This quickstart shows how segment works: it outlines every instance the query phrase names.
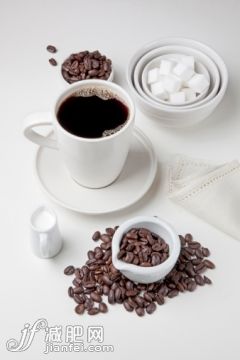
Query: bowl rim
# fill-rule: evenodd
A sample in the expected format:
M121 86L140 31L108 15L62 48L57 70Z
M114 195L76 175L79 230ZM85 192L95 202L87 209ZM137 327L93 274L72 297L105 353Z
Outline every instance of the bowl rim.
M180 241L179 237L173 227L169 223L162 219L157 216L138 216L128 220L121 224L114 234L112 240L112 260L114 267L120 271L130 271L138 275L145 274L156 274L162 269L172 266L173 267L177 261L180 253L181 247ZM149 267L144 267L137 265L125 262L117 258L120 243L122 239L124 233L131 227L135 227L138 225L140 228L140 223L144 222L151 223L159 226L163 228L169 233L172 239L173 244L173 248L167 259L162 263L158 265Z
M201 110L211 105L224 95L228 84L228 71L225 63L221 57L214 49L207 45L201 42L189 38L181 37L167 37L163 38L160 38L151 42L146 44L135 52L130 60L128 64L127 71L127 82L130 89L132 90L139 100L143 102L146 106L151 106L154 111L160 111L163 113L177 113L186 114ZM192 44L196 46L192 48L199 51L210 58L215 64L219 72L220 78L220 82L219 89L217 93L213 98L206 102L195 107L178 109L170 108L162 108L160 109L142 97L138 92L133 84L132 78L135 67L140 57L144 55L148 52L159 47L171 45L176 45L187 46L191 47ZM206 52L201 49L203 48Z

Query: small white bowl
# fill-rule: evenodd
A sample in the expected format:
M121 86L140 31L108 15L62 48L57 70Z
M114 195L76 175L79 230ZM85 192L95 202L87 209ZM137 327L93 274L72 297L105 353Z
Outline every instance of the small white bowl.
M179 52L185 55L193 55L197 61L201 62L207 69L209 73L210 77L210 86L208 90L207 94L203 99L198 102L197 107L205 103L214 97L217 93L219 89L220 83L220 74L216 64L205 54L198 50L186 46L176 45L170 45L168 46L164 46L153 50L142 56L136 64L133 74L134 85L139 95L145 97L145 93L142 86L142 74L143 70L147 63L156 57L160 55L173 54ZM169 109L170 105L160 104L154 99L150 99L150 101L153 101L156 106L159 106L164 109ZM196 106L194 102L193 104L183 105L179 108L177 110L182 110L192 108ZM176 107L173 106L172 109L176 110Z
M160 64L163 59L168 59L176 61L176 62L181 61L183 55L179 54L168 54L170 55L165 54L167 55L162 55L157 57L153 59L148 63L145 66L142 72L141 80L143 91L150 97L156 101L163 104L170 106L174 105L175 106L184 106L190 104L197 103L207 95L209 88L209 86L201 93L197 95L196 99L192 100L186 101L182 104L179 104L160 99L158 98L151 92L150 87L147 81L148 77L148 72L152 69L159 67ZM195 61L195 69L194 69L196 73L204 75L206 79L210 82L210 76L208 71L206 67L201 62L197 61Z
M159 219L158 217L144 216L138 216L125 222L118 228L113 237L112 242L112 260L114 267L130 280L140 283L150 283L158 281L162 279L172 270L178 259L181 247L179 237L171 226L163 220ZM127 263L117 258L121 241L125 233L132 228L142 228L146 228L162 237L169 246L169 255L168 259L159 265L150 267L144 267Z

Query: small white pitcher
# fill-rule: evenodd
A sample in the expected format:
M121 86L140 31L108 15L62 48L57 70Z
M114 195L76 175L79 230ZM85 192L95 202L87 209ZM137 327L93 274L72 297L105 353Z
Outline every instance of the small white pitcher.
M56 215L53 210L43 205L37 208L33 213L30 220L31 230L31 243L32 249L35 255L41 258L49 258L53 257L59 253L62 247L63 242L58 228L57 219Z

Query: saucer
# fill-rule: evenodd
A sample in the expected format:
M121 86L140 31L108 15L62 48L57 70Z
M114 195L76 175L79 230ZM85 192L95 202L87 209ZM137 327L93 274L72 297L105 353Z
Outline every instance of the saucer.
M91 189L78 185L70 176L61 159L58 151L45 147L40 147L37 152L35 159L35 172L41 187L46 194L50 197L50 199L59 205L71 210L82 213L94 215L110 213L124 209L135 203L144 196L151 186L155 177L157 168L157 159L151 143L147 136L140 130L135 127L133 139L125 165L121 173L114 183L104 188L98 189Z

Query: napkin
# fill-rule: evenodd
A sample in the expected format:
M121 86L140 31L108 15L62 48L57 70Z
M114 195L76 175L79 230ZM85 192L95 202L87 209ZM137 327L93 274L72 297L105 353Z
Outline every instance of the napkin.
M186 156L179 155L174 158L169 167L169 187L168 194L170 199L176 203L182 206L189 211L233 237L240 240L240 164L238 160L233 161L219 165L215 165L203 160L190 158Z

